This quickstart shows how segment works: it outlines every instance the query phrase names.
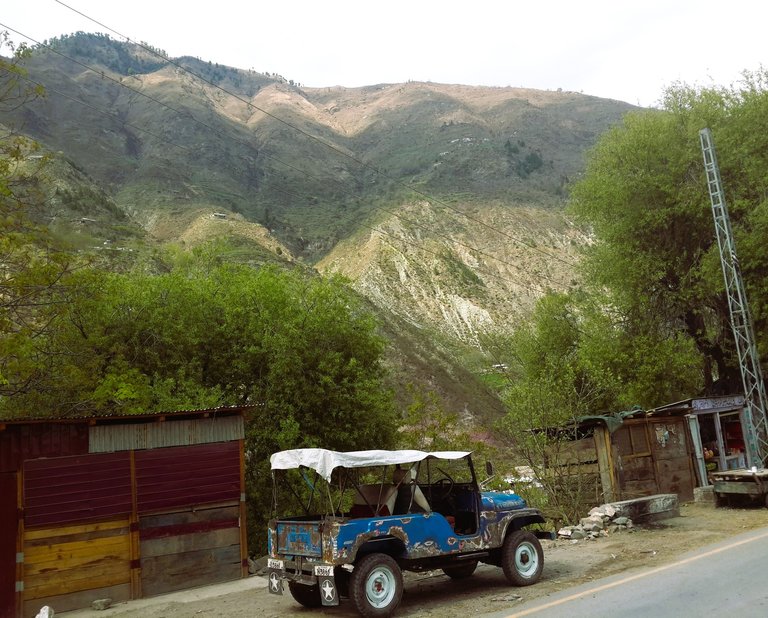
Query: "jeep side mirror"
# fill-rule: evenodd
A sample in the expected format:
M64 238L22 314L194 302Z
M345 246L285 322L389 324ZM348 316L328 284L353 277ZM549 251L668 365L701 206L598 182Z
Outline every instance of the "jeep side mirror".
M491 461L486 461L485 463L486 475L490 477L490 476L494 476L494 469L493 465Z

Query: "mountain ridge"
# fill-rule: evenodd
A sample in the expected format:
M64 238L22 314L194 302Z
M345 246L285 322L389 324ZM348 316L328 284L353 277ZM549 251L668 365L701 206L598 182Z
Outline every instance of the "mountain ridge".
M267 251L315 266L323 273L341 273L382 308L418 327L426 325L462 342L480 348L484 329L508 333L546 290L566 290L574 284L578 247L589 238L562 215L569 183L583 170L585 151L634 106L578 93L414 82L366 86L306 88L281 76L233 68L186 56L175 60L155 56L163 51L115 41L104 35L77 33L38 46L24 65L31 78L47 86L49 97L26 106L10 120L54 151L62 151L123 210L159 241L192 245L226 230L262 244ZM225 214L227 222L211 219L214 212ZM189 64L195 75L180 69Z

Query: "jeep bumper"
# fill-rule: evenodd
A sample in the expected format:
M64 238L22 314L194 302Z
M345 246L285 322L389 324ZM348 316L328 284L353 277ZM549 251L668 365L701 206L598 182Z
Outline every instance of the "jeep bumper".
M313 565L310 572L302 571L296 562L270 558L267 565L268 583L268 589L271 594L283 595L284 581L294 582L299 585L317 586L322 606L335 606L339 604L339 597L333 565Z

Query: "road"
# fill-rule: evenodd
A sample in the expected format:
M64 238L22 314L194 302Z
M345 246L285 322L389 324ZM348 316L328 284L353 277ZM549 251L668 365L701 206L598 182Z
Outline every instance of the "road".
M672 618L713 615L763 618L768 616L768 587L765 583L765 575L768 570L768 526L730 538L723 542L703 547L671 563L656 568L628 571L620 575L599 580L537 600L504 612L486 614L486 618L522 618L528 616L535 618L598 618L604 616L614 618Z

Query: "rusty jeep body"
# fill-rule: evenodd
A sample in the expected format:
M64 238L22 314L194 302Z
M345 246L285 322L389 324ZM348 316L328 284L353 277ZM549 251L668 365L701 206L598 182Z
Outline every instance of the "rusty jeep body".
M469 452L377 451L336 452L323 449L298 449L274 454L271 459L276 504L278 495L293 495L295 505L301 502L304 514L271 519L268 532L269 556L268 562L269 592L282 595L285 582L295 600L307 607L339 604L340 597L348 597L362 616L390 616L397 608L403 593L402 571L443 570L451 579L471 576L480 561L501 567L511 585L531 585L540 579L544 558L538 537L549 537L549 533L524 529L529 525L544 523L543 515L514 493L481 491ZM312 508L313 503L326 504L322 509ZM295 488L288 475L299 484Z

